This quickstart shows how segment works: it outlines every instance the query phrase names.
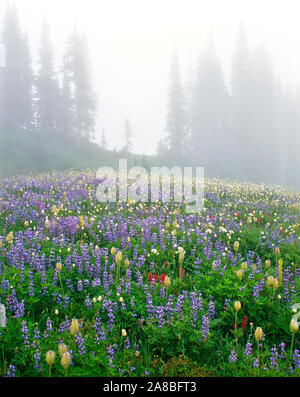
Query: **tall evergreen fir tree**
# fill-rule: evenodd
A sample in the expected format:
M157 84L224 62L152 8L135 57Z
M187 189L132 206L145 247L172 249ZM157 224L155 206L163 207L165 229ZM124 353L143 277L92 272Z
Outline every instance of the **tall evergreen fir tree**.
M68 42L64 58L65 72L71 85L71 90L74 101L75 129L75 135L81 138L94 139L95 135L96 111L97 103L93 88L90 69L90 65L88 59L88 53L85 38L79 34L76 28L75 28Z
M130 124L129 120L126 117L125 124L125 147L124 149L126 153L131 153L133 148L133 146L132 139L133 135Z
M168 93L167 123L166 127L167 135L167 141L169 153L169 161L174 165L182 163L184 154L184 148L187 136L186 131L186 122L187 124L186 114L184 92L183 86L181 81L180 72L179 59L176 51L174 51L171 61L170 76L170 83Z
M63 66L62 73L62 80L61 84L59 101L58 105L57 124L57 129L59 133L62 138L67 138L75 135L75 112L74 99L72 95L71 82L69 77L64 67Z
M5 70L6 60L6 54L5 47L1 41L0 39L0 134L1 132L1 128L3 127L2 122L3 124L3 118L4 114L3 107L3 82Z
M35 83L36 87L36 106L37 112L36 117L37 127L38 131L46 135L53 134L58 131L59 104L60 102L60 89L58 80L54 69L53 48L50 39L50 31L46 19L43 23L42 28L41 41L39 53L39 68Z
M270 55L264 46L260 45L253 50L252 71L252 80L253 112L255 116L251 124L252 128L251 133L251 147L249 144L248 157L252 163L253 175L248 178L261 182L270 182L285 183L286 175L286 163L284 145L285 139L284 135L287 134L287 123L283 119L287 111L286 104L282 102L284 95L281 89L276 82Z
M192 139L191 141L192 135L192 127L193 105L193 100L194 78L194 71L192 61L190 57L190 62L186 76L185 81L183 85L185 106L184 108L185 112L185 139L183 147L183 152L185 160L185 165L193 165L193 160ZM162 147L158 150L164 152L164 141L162 140L158 145Z
M17 11L14 6L8 5L6 11L2 36L2 40L5 50L6 65L3 71L2 92L2 103L3 107L2 122L5 128L16 130L31 130L33 127L33 104L32 100L33 90L33 74L31 66L30 50L29 49L27 36L21 32L18 19Z
M168 153L168 149L165 139L161 138L158 143L156 151L156 154L159 164L162 165L166 166L166 164Z
M282 142L282 151L286 152L286 184L299 190L300 190L300 158L299 154L300 148L300 86L297 86L295 93L289 92L286 96L286 102L288 110L287 114L287 118L288 126L284 142Z
M212 33L210 33L208 43L206 48L201 55L198 62L193 91L192 102L191 141L191 152L194 163L206 167L209 173L219 173L223 171L222 166L226 160L226 153L224 153L224 144L228 130L229 94L225 82L220 61L217 57L213 40Z
M255 173L256 164L253 158L255 144L253 126L254 119L253 102L253 85L251 67L251 56L248 46L248 42L245 28L242 24L239 28L236 46L232 59L231 92L231 106L232 126L231 133L229 137L230 146L229 159L231 159L231 164L233 168L231 176L238 177L242 175L250 180Z
M101 142L101 148L105 150L107 150L107 141L105 131L103 127L102 131Z

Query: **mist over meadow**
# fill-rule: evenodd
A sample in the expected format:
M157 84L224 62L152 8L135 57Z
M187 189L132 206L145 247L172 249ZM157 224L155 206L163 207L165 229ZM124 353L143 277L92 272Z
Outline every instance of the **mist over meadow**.
M280 11L285 10L281 1L266 9L254 2L252 10L235 6L237 2L229 1L227 7L215 1L215 9L205 2L174 2L163 5L129 1L126 7L116 0L110 6L100 2L75 2L73 9L70 2L29 2L14 1L1 6L0 32L1 44L0 95L0 125L1 175L9 175L37 171L90 168L95 170L104 165L117 166L119 158L128 158L129 165L158 166L197 166L205 168L205 175L243 181L290 186L299 189L300 174L300 132L299 91L296 73L288 79L276 47L276 41L279 48L287 39L290 59L286 59L286 64L297 64L299 47L286 36L294 32L291 27L282 33L282 43L273 32ZM266 27L268 40L264 40L261 30L262 26ZM253 23L256 14L258 22L257 32ZM196 27L204 24L198 37ZM221 23L218 11L225 11ZM188 31L188 21L196 32ZM262 22L267 9L269 18ZM193 48L187 46L192 36ZM290 25L296 29L295 20ZM295 59L291 54L291 48L295 53ZM161 23L165 15L165 26ZM151 54L152 63L147 62ZM123 11L125 21L121 21ZM196 17L199 12L199 25ZM209 21L204 23L205 15Z
M205 378L229 378L232 392L232 378L251 378L246 386L259 377L300 377L299 299L300 289L300 0L1 0L0 6L0 391L7 382L10 392L15 383L10 378L29 378L20 384L37 387L36 378L47 378L45 385L68 385L81 383L100 391L198 391L208 384L210 396L214 380L207 382Z

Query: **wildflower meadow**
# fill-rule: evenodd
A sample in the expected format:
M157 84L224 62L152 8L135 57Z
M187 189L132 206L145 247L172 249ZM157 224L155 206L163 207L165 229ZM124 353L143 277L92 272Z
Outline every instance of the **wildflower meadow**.
M205 178L204 207L197 213L186 213L184 203L140 202L129 199L125 202L102 203L97 200L96 189L99 182L93 172L66 171L5 178L0 179L0 377L180 377L296 377L300 375L300 341L297 317L300 306L300 193L285 188Z

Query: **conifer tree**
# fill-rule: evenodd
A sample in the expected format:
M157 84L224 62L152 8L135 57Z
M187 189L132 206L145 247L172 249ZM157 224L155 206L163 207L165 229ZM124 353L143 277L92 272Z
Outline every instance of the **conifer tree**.
M107 141L105 131L103 127L102 131L101 142L101 148L105 150L107 150Z
M124 148L126 153L131 153L133 148L133 146L132 139L133 135L130 124L128 119L126 117L125 124L125 148Z
M191 152L194 164L206 167L209 172L217 173L221 172L222 164L224 168L224 142L228 132L229 96L225 82L221 65L216 53L212 36L210 32L208 43L205 49L199 58L197 66L192 99L191 141Z
M90 65L88 59L88 52L85 37L79 34L76 28L75 28L68 42L64 58L64 62L65 72L71 85L71 91L73 99L73 104L75 119L75 125L74 130L77 137L90 139L94 139L95 135L96 111L96 107L97 103L93 88L90 69Z
M169 161L173 164L178 164L182 163L184 154L184 147L186 140L186 121L185 103L183 86L181 82L179 62L176 50L172 55L170 73L170 83L168 93L167 123L166 127L167 135L166 139L169 153Z
M54 69L54 63L53 56L54 56L52 44L50 40L50 32L48 24L46 20L44 20L42 27L41 41L39 53L39 68L35 83L36 87L36 104L37 112L36 119L38 131L47 135L58 132L60 95L60 88L56 73Z
M6 64L3 70L2 83L2 122L5 128L16 130L32 130L33 126L33 104L32 100L33 90L33 74L31 66L30 50L29 49L27 35L23 33L20 28L16 7L8 4L4 21L4 26L2 34L2 39L5 49L5 54Z

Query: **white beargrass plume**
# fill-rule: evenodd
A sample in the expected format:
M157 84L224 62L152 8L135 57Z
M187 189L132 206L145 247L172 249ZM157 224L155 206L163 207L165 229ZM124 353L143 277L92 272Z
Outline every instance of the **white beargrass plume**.
M0 327L6 327L6 310L4 304L0 304Z
M71 361L71 356L69 352L67 351L64 353L63 354L61 358L61 364L65 371L65 376L67 376L67 370L70 365Z
M67 347L64 343L60 343L58 347L58 351L61 357L66 351L67 353Z
M53 363L54 365L55 357L56 355L54 351L50 350L46 353L46 362L49 366L49 373L51 378L51 370Z
M293 317L290 323L290 330L292 333L291 350L291 357L293 353L293 347L294 343L295 333L298 332L299 328L298 322Z

